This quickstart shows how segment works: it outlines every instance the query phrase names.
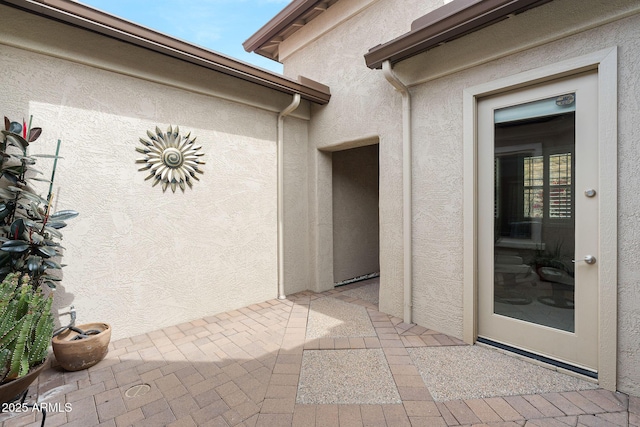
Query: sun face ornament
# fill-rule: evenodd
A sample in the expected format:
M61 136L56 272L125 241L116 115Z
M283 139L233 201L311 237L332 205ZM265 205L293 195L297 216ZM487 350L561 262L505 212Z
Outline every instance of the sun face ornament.
M150 170L150 175L144 180L154 179L152 187L162 182L163 193L170 185L174 194L178 186L184 192L185 184L192 188L192 180L199 180L197 173L204 174L198 166L206 164L199 158L205 154L198 151L203 147L194 145L196 138L190 139L190 133L185 136L181 136L177 125L174 130L170 125L164 134L157 126L155 135L151 131L147 131L148 140L144 138L139 139L143 147L136 147L136 151L145 155L143 159L137 159L136 163L146 164L139 171Z

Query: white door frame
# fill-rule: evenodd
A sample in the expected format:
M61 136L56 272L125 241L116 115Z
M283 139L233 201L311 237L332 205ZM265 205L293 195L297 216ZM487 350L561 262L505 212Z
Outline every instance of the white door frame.
M478 197L477 182L478 171L477 152L478 147L477 126L477 103L480 98L502 92L557 79L589 70L598 70L598 103L599 221L599 233L598 250L599 258L598 341L598 380L600 386L612 391L616 391L617 363L617 131L617 46L607 49L503 78L464 90L463 130L464 134L464 263L463 332L465 343L474 344L477 338L478 309L477 298L478 293L477 260L477 201Z

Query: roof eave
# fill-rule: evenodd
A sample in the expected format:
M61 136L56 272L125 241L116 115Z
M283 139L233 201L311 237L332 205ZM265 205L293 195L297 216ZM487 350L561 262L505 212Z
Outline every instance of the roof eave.
M458 38L512 16L553 0L455 0L414 21L411 31L389 42L372 48L365 56L366 65L372 69L379 69L386 60L394 64L452 40Z
M256 51L265 43L275 36L279 32L283 30L307 11L323 0L294 0L243 43L244 49L248 52Z
M275 61L279 61L279 47L282 42L325 11L339 0L294 0L243 43L244 49L248 52L253 52Z
M188 62L234 77L288 94L299 93L303 99L322 105L328 103L331 94L327 86L319 84L307 85L218 53L188 43L106 13L82 4L67 0L0 0L0 4L5 4L72 25Z

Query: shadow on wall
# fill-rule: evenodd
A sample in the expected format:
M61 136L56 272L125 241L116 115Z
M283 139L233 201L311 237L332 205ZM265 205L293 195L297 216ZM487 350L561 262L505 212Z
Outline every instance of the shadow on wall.
M226 102L222 112L207 123L202 114L187 122L198 122L199 128L182 127L180 132L190 132L204 148L204 173L190 190L163 193L161 186L152 187L148 171L140 171L136 160L143 156L134 149L142 146L139 139L171 117L184 116L174 111L167 111L158 122L102 113L94 110L34 102L30 102L29 112L44 131L38 146L31 147L34 153L53 153L58 138L62 140L56 180L56 209L72 208L81 213L64 231L65 259L64 280L56 293L55 309L75 304L81 320L107 322L113 324L115 337L135 335L145 331L272 298L276 285L276 251L275 172L275 114ZM50 168L51 159L42 159L42 170ZM126 319L139 320L139 328L134 329ZM231 288L237 290L233 295L226 291ZM117 318L113 307L119 307Z
M64 286L59 283L55 290L52 291L54 296L52 307L52 313L54 317L54 330L64 325L69 325L69 317L65 314L69 311L69 307L74 303L75 296L71 293L67 292ZM75 323L77 324L88 323L83 320L91 313L83 313L81 310L80 315L80 319Z

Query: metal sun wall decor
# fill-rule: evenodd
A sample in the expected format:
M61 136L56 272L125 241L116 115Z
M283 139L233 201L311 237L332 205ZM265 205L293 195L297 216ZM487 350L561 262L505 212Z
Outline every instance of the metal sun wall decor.
M136 151L145 154L144 158L135 161L146 165L138 171L150 170L150 174L145 180L154 178L153 186L162 183L163 193L169 185L174 193L178 185L184 193L185 183L192 188L192 179L199 180L197 173L204 173L198 166L206 164L199 158L205 154L198 151L203 147L194 145L196 138L190 139L190 133L185 136L181 136L177 125L174 130L170 125L165 134L157 126L155 135L150 131L146 131L150 141L143 138L139 138L144 148L136 147Z

